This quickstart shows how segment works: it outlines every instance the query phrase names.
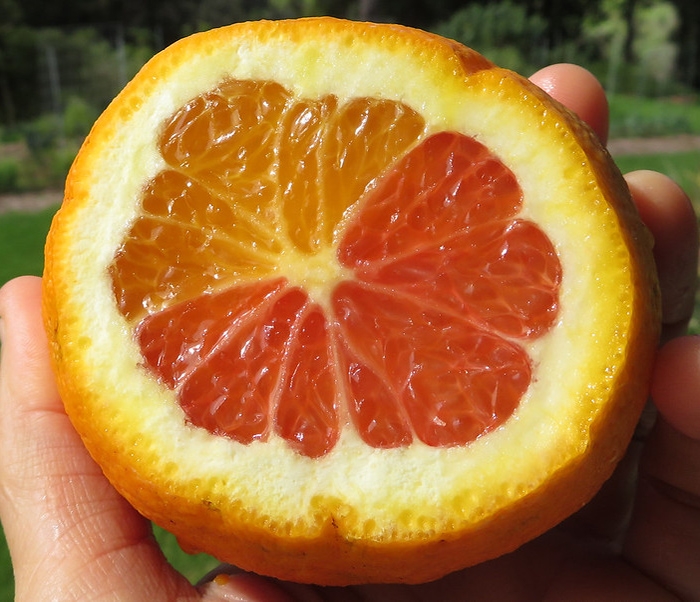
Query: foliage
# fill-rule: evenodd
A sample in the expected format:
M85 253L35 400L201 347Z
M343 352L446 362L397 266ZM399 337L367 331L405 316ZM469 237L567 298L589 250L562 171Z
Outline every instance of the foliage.
M59 140L62 136L62 116L51 113L46 113L31 121L24 124L21 129L28 147L33 156L38 156L56 146Z
M64 182L77 151L75 146L66 145L50 149L35 156L31 156L19 164L15 191L24 192L51 189L62 189Z
M0 157L0 193L30 191L46 189L61 189L83 137L66 138L63 134L62 120L54 115L46 115L25 125L23 131L26 143L11 145L19 150ZM78 131L82 131L91 124L79 121L71 126Z
M0 190L60 186L75 151L98 114L157 48L170 41L172 21L179 21L177 36L247 18L278 18L317 14L395 21L424 26L474 47L499 64L528 75L548 62L584 62L604 83L610 93L633 96L687 92L673 77L679 49L674 37L681 13L670 0L572 0L563 11L548 0L500 0L494 3L460 2L453 0L352 0L202 0L196 3L174 0L167 6L140 5L134 0L126 0L118 21L109 22L108 16L114 17L112 0L95 3L77 0L61 14L46 6L45 16L28 11L39 0L0 0L11 20L0 25L0 144L19 139L25 142L31 157L4 161L0 167ZM626 114L621 118L613 112L613 124L620 136L681 132L690 126L680 110L673 108L653 117ZM108 24L74 27L46 27L47 21L62 22L72 13L74 22L103 19ZM627 47L635 59L632 63L624 58Z
M476 47L498 63L528 73L548 62L569 61L595 65L609 91L659 95L676 90L678 80L686 84L700 79L700 6L693 0L570 0L566 3L543 0L502 0L492 3L469 0L194 0L172 0L166 3L135 0L57 0L47 4L40 0L0 0L0 124L12 126L38 118L43 113L64 111L71 98L81 98L99 112L133 74L157 50L186 34L236 21L263 18L272 19L321 14L402 23L440 32Z
M109 27L51 28L34 29L25 27L7 30L7 37L0 26L0 59L8 58L0 63L0 123L11 124L33 118L45 112L60 112L71 97L82 97L100 111L155 51L151 36L142 30L125 30L117 25Z
M655 0L651 2L632 2L633 10L629 12L630 0L603 0L600 14L586 18L583 24L584 37L607 62L607 70L603 80L610 93L626 91L639 94L652 93L661 94L669 91L678 63L679 47L675 39L679 23L678 9L668 0ZM634 72L634 79L625 78L625 72Z
M18 160L11 158L0 159L0 193L9 192L16 190L18 185L20 168Z
M146 50L138 45L127 46L121 31L117 28L112 31L113 41L103 38L95 28L82 28L77 30L41 29L41 40L38 46L40 75L45 81L41 88L50 98L44 98L44 110L61 111L70 98L78 97L90 99L90 103L101 111L142 65L141 59L145 59L153 53L151 47Z
M220 563L212 557L205 554L188 554L181 549L175 537L171 534L157 526L154 526L154 534L168 562L186 577L190 582L195 583L212 570L216 568Z
M37 33L34 29L24 26L11 27L0 25L0 123L13 124L27 117L38 115L41 111L39 98L36 92L36 55Z
M69 138L85 137L89 132L93 123L99 115L99 111L88 103L84 98L76 96L72 96L67 101L65 110L63 114L63 134Z
M664 136L683 134L700 135L700 106L694 97L682 97L667 99L652 99L629 95L611 95L609 99L611 129L610 134L612 138Z
M446 37L454 39L477 50L499 65L521 72L532 71L532 65L538 63L537 50L543 46L546 21L537 14L528 14L524 6L515 3L510 0L503 0L499 2L481 5L475 4L469 5L458 11L448 20L435 27L435 32Z
M636 20L637 35L633 43L634 53L640 65L644 67L643 73L657 89L663 92L675 73L679 48L672 39L679 25L678 12L670 2L657 2L651 5L640 8L635 16Z

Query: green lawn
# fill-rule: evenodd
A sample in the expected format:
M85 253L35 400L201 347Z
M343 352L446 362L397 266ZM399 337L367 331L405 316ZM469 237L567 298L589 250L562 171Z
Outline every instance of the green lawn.
M43 267L43 244L55 207L34 213L10 213L0 216L0 284L15 276L25 274L40 274ZM700 210L700 152L691 152L670 155L632 156L618 158L618 163L624 172L639 169L654 169L665 173L676 180L686 189ZM157 528L156 535L171 563L188 577L191 581L196 581L217 564L213 559L204 555L190 556L181 551L173 537ZM11 602L13 598L12 572L8 553L0 531L0 602ZM693 324L693 331L699 332L697 320Z
M53 215L56 210L55 206L41 211L33 213L11 212L0 216L0 285L15 276L26 274L40 275L43 269L43 245Z
M616 137L641 137L664 136L676 134L700 134L700 104L695 97L657 98L650 98L627 95L609 95L611 136Z
M2 530L0 528L0 602L12 602L14 598L14 582L11 561Z

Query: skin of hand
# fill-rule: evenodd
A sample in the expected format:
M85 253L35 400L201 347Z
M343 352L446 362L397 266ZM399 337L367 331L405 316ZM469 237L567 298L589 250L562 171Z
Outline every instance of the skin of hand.
M700 600L700 450L700 338L683 336L694 307L698 252L696 217L688 198L674 182L656 172L631 173L626 177L639 211L655 238L655 257L661 281L665 346L661 347L653 374L652 396L659 415L652 429L644 425L613 478L587 507L560 526L511 554L421 586L394 585L324 588L279 582L224 567L195 588L169 566L157 546L148 523L111 487L86 451L64 412L49 364L47 344L41 320L40 279L29 276L13 280L0 289L0 514L15 570L16 602L53 600L183 602L205 601L272 602L287 600L390 600L605 601ZM599 83L587 71L572 65L553 65L533 75L532 80L587 121L605 142L608 130L607 100Z

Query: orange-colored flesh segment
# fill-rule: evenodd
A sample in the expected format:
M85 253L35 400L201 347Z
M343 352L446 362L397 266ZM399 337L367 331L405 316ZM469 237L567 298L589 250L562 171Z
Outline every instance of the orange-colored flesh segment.
M561 267L550 241L536 225L519 217L523 197L512 173L480 143L460 134L445 132L426 137L421 116L398 102L361 98L342 103L332 96L314 100L295 98L277 83L230 81L185 105L164 127L160 148L168 167L145 188L141 211L109 269L120 310L133 325L147 366L177 395L189 423L246 444L277 435L306 457L320 457L334 448L344 428L354 428L367 444L380 449L407 445L417 439L431 446L463 445L503 423L517 407L531 380L530 360L520 341L544 335L556 319ZM345 277L329 285L325 301L279 269L284 253L309 258L331 248Z

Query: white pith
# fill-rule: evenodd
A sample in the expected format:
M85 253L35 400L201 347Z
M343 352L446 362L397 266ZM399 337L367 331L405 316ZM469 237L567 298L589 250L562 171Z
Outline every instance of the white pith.
M106 427L140 453L153 454L172 472L173 487L197 474L203 495L212 504L233 494L251 514L269 515L271 522L309 535L309 526L296 523L301 509L308 509L308 521L315 521L313 509L317 509L319 530L329 507L350 536L391 538L392 531L436 532L481 518L540 485L539 478L583 452L581 432L587 430L624 354L624 331L631 309L627 251L620 232L601 193L598 208L582 213L574 190L597 189L580 150L580 161L565 152L568 133L538 124L538 112L524 113L517 104L498 101L498 87L482 88L479 82L496 76L488 73L473 76L473 84L390 45L382 49L357 42L328 44L320 54L313 44L282 42L241 45L171 66L170 80L181 82L175 90L165 80L151 82L152 90L126 122L121 122L88 183L92 202L80 212L69 246L79 268L68 310L83 326L84 338L72 343L93 380L86 387L114 392L108 401ZM535 366L533 381L514 416L502 427L463 448L433 448L417 443L405 448L378 451L365 445L353 429L346 429L332 452L319 460L300 456L280 439L244 445L186 426L173 392L160 386L143 368L140 352L115 304L107 269L137 211L142 186L165 166L155 147L159 125L188 100L229 77L273 80L309 99L332 93L342 100L360 96L381 96L405 103L422 114L430 131L455 130L474 137L489 148L515 173L524 194L523 216L536 222L553 242L564 268L558 324L546 336L526 345ZM581 250L583 245L617 250L604 258ZM610 290L620 290L621 303L600 303L600 298L610 299ZM601 372L609 375L608 381L590 380ZM362 66L339 72L337 64ZM493 490L502 491L501 500L490 495ZM94 328L94 316L99 316L99 328ZM601 352L616 348L614 356Z

